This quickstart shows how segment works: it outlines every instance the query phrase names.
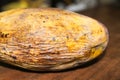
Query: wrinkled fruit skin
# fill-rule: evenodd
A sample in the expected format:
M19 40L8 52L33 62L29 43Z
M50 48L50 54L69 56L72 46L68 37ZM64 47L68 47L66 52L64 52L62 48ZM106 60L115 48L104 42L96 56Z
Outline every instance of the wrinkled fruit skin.
M16 9L8 11L2 12L0 14L0 60L7 63L21 67L26 69L38 71L53 71L62 70L74 67L91 60L99 56L103 51L105 49L108 42L108 33L106 28L102 24L97 21L93 19L73 12L57 9L49 8L37 9L33 8L35 9Z

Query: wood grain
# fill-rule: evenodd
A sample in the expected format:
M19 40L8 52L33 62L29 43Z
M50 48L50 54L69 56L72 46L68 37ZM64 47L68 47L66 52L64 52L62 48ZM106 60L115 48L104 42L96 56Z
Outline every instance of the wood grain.
M120 9L108 7L104 6L105 7L101 7L85 11L81 12L80 13L94 18L98 20L107 26L108 29L110 34L110 40L107 48L103 55L100 56L100 57L81 66L76 68L64 71L58 72L34 72L18 68L4 63L0 62L0 80L120 80L120 45Z

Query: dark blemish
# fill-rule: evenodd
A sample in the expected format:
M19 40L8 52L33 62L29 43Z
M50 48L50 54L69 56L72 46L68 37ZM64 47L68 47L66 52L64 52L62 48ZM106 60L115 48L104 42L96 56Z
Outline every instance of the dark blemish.
M44 24L46 21L43 21Z
M4 38L4 34L1 34L0 37L3 38Z
M0 37L3 38L7 38L9 34L10 33L5 34L5 33L0 32Z
M33 14L29 14L32 16L33 16Z
M15 56L10 56L14 59L17 59L17 57Z
M65 15L70 15L72 13L62 13Z
M57 54L60 54L60 51L56 51Z
M3 46L2 50L6 50L5 46L4 48Z
M87 33L85 33L84 36L87 36Z
M18 21L14 21L15 25L17 22Z
M54 37L53 36L52 41L56 41L56 38Z
M101 32L102 32L101 28L100 31Z
M67 39L69 39L69 36L66 36Z
M40 17L44 17L46 15L40 15Z
M5 38L7 38L9 34L5 34Z
M75 39L74 37L74 41L77 41L76 37Z
M32 48L32 45L28 45L29 48Z

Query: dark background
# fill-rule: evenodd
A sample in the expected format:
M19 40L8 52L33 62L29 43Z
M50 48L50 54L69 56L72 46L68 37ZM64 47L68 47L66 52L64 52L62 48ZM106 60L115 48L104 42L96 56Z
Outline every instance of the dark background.
M44 2L46 2L49 5L49 7L57 7L58 3L63 3L64 5L67 6L73 3L77 3L76 0L44 0ZM115 7L120 8L120 0L93 0L97 2L95 7L97 7L102 5L111 5ZM4 7L5 5L8 5L9 3L21 1L20 0L0 0L0 11L3 11L2 7ZM29 1L36 1L36 0L29 0ZM84 0L79 0L79 1L84 1ZM90 0L87 1L90 1ZM92 0L91 0L92 1ZM89 4L89 3L88 4Z
M35 72L22 69L17 67L11 66L11 65L0 62L0 80L120 80L120 9L119 5L120 5L118 0L115 1L117 2L110 3L108 4L100 3L99 6L93 7L95 8L87 9L82 11L78 11L78 13L83 14L85 15L93 18L96 19L101 22L108 28L109 34L109 43L107 48L102 55L98 58L82 66L80 66L76 68L64 71L56 72ZM0 6L4 6L3 5L8 3L15 0L0 0Z

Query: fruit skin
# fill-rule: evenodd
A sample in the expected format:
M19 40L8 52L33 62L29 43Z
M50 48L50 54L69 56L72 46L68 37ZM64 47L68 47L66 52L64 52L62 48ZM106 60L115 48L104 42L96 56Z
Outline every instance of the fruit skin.
M100 23L98 21L83 15L72 12L59 9L49 8L42 8L36 9L38 8L35 8L31 9L15 9L7 11L0 13L0 60L7 63L21 67L27 69L37 71L55 71L67 69L74 67L91 60L99 56L103 52L107 45L108 41L108 32L106 28Z

